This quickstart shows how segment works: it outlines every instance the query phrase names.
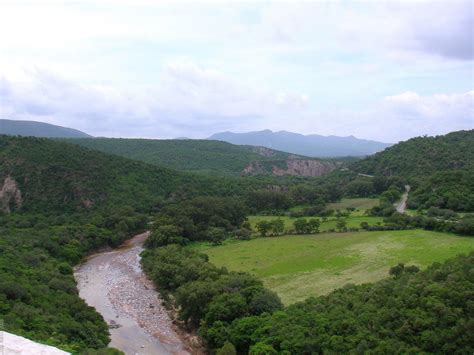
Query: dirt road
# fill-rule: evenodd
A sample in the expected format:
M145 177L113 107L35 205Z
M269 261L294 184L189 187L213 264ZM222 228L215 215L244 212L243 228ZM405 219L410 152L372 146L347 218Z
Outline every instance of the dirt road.
M405 192L403 193L401 198L399 202L395 203L395 207L397 211L398 212L403 214L405 211L407 203L409 191L410 191L410 187L409 185L405 185Z

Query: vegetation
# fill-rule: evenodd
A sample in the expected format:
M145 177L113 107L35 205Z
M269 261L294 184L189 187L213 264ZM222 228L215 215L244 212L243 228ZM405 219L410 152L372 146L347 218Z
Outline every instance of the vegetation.
M229 335L224 331L231 322L246 316L255 316L265 313L270 313L283 308L280 300L275 293L264 288L262 282L247 273L230 272L223 268L218 268L212 264L208 263L206 256L176 245L171 245L164 247L147 250L142 255L142 263L144 268L165 296L172 294L179 311L178 317L189 327L195 328L199 327L200 334L206 340L208 347L212 349L231 347L225 343Z
M236 145L220 141L204 140L167 140L133 139L92 138L94 139L70 139L69 142L106 153L118 155L151 164L178 170L218 175L240 175L249 164L254 161L271 161L277 164L280 162L284 163L290 154L266 148Z
M427 209L431 207L446 208L458 211L474 212L474 130L454 132L443 136L431 137L417 137L393 146L381 152L353 164L350 169L358 172L380 176L398 176L408 181L414 190L410 195L409 206L415 209Z
M61 212L74 212L120 205L147 210L165 198L177 200L204 194L224 196L242 195L263 184L256 180L214 178L182 173L95 151L59 141L37 138L27 138L0 136L0 184L8 175L18 183L23 198L22 211L35 211L44 213Z
M12 214L0 214L0 317L5 323L6 330L75 352L106 347L109 341L107 326L99 315L78 297L71 269L88 253L106 245L117 246L124 240L147 227L148 214L164 205L162 200L177 201L204 193L219 195L233 195L234 191L244 194L247 188L221 179L213 179L175 172L115 156L111 156L66 143L44 139L0 136L0 183L4 183L7 177L14 180L21 193L21 206L15 201L8 201L9 194L2 195L2 206L11 207ZM196 204L191 213L196 222L210 223L209 214L203 215L200 210L214 214L219 205L205 198L194 200ZM223 210L227 223L242 224L244 210L236 213L237 207L230 214ZM196 226L195 236L202 236L209 229ZM212 219L216 226L221 226L223 221Z
M432 137L416 137L392 146L380 152L354 163L352 167L355 171L367 174L381 176L390 176L421 177L430 176L439 171L449 171L463 169L472 167L474 160L474 130L467 131L459 131L440 136Z
M352 209L364 212L364 211L369 209L379 204L379 200L375 198L344 198L337 202L328 204L328 209L337 210Z
M91 251L106 245L116 246L130 235L145 228L146 218L128 209L119 209L110 214L95 213L66 215L20 214L0 215L0 305L0 317L4 322L5 330L17 334L71 351L75 352L89 348L99 349L107 346L109 342L108 327L99 314L92 308L87 306L77 293L72 267Z
M367 159L357 163L351 171L336 171L322 178L216 177L180 172L92 150L62 141L0 136L0 181L2 185L0 227L0 316L5 322L6 330L77 353L115 353L104 348L108 343L108 328L100 316L79 298L72 275L72 268L87 254L104 246L116 246L133 234L147 229L152 216L152 232L143 255L144 269L163 292L167 302L177 306L179 318L186 327L197 329L211 350L221 354L248 353L254 354L295 353L396 352L472 352L471 327L472 255L421 271L434 261L442 261L460 253L474 249L473 239L452 234L474 235L474 219L472 213L472 134L470 130L443 137L415 139L402 154L419 149L431 160L431 149L440 154L439 162L432 162L428 174L406 174L403 161L421 159L417 152L399 159L389 149L386 158ZM224 175L232 175L239 164L255 153L250 147L247 152L216 151L216 160L211 162L212 154L192 157ZM399 199L407 182L413 187L409 204L420 211L412 216L394 213L393 202ZM184 166L193 145L180 140L175 153L168 151L164 156ZM390 269L391 278L371 285L347 286L328 295L284 308L278 294L287 305L310 295L323 295L348 283L361 284L386 278ZM357 175L357 171L376 174L374 178ZM146 143L155 150L153 142L137 140L138 147ZM446 139L445 154L436 149ZM213 152L215 142L201 144ZM461 157L452 146L466 149ZM252 240L252 234L270 237ZM374 198L380 198L381 203L374 207ZM342 233L321 233L328 230L336 230ZM388 171L378 167L388 163ZM235 160L228 159L229 154L236 154ZM288 232L301 235L282 236Z
M326 296L317 298L310 298L306 301L289 307L283 311L235 320L228 328L221 331L229 333L229 339L238 351L259 354L368 353L451 353L468 354L474 351L472 326L473 312L472 305L474 252L467 256L460 256L443 264L435 263L424 272L417 272L417 268L405 267L389 279L360 286L349 285Z
M434 262L440 262L461 253L474 250L474 239L447 234L420 230L364 232L336 234L332 233L324 233L308 236L282 236L275 238L260 238L247 241L229 241L220 246L213 246L208 243L192 244L192 248L208 255L210 261L218 266L225 267L230 270L248 272L253 274L263 281L266 286L278 293L285 304L301 301L308 297L325 294L348 283L358 284L376 281L387 276L390 267L400 262L415 265L424 268Z
M383 223L383 217L371 216L351 216L338 218L334 216L332 217L324 217L320 218L308 217L302 217L308 220L317 219L321 222L320 223L318 230L322 232L333 231L337 230L337 224L339 220L345 220L347 229L360 229L362 223L366 222L368 226L377 226ZM280 234L292 234L297 233L297 229L295 226L295 222L302 219L298 217L280 216L265 216L259 215L257 216L249 216L248 219L250 225L255 234L260 235L258 224L265 222L269 224L277 220L281 220L284 225L284 231Z

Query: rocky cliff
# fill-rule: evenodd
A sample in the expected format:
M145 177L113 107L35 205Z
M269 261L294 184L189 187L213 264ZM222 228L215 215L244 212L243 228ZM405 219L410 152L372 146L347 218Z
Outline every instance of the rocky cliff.
M21 192L16 181L9 176L7 176L4 181L2 186L0 190L0 211L6 213L10 213L12 209L17 209L21 208L22 202L22 197Z
M298 176L315 177L324 175L338 168L338 164L330 161L307 159L289 159L285 161L255 161L250 163L242 172L243 175L266 175L270 174L276 176L283 176L287 175L294 176Z

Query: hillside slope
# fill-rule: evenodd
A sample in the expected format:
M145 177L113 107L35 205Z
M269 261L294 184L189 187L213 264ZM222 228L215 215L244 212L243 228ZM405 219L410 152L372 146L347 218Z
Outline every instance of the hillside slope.
M339 165L331 161L321 161L311 158L296 156L291 154L262 147L234 145L226 142L205 140L164 140L96 138L92 139L70 139L69 142L107 153L114 154L156 165L178 170L215 175L278 175L319 176L335 169Z
M207 194L219 193L224 194L241 193L247 182L213 178L178 172L113 155L107 154L64 142L40 138L0 136L0 198L1 206L4 211L18 209L26 211L76 210L116 204L132 206L142 206L149 205L159 197L191 195L197 191L203 191Z
M16 120L0 119L0 134L41 137L54 138L82 138L91 137L90 135L75 129L58 126L41 122L31 121L20 121Z
M366 156L382 150L391 144L359 139L353 136L346 137L330 136L323 136L314 134L310 135L304 135L285 131L273 132L270 130L262 130L264 131L242 133L224 132L215 134L207 139L224 141L235 144L239 144L259 146L280 150L296 154L314 157L330 157L353 156Z
M409 177L429 176L436 172L443 171L469 168L473 166L474 160L474 130L453 132L446 135L431 137L416 137L388 148L382 152L377 153L353 164L352 168L358 172L373 175L383 175L387 176L394 175Z
M355 172L379 176L398 176L406 179L413 186L413 193L410 193L409 206L413 208L424 208L435 207L463 211L474 211L474 130L453 132L443 136L429 137L418 137L395 145L381 152L352 164L349 168Z

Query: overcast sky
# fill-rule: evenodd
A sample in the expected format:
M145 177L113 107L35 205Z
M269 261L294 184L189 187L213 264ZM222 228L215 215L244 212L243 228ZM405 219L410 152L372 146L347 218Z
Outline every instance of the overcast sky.
M195 3L180 1L170 3L141 0L45 1L0 0L0 118L34 120L77 128L93 135L123 137L169 138L182 136L204 138L216 132L229 130L239 132L266 129L356 137L393 142L424 134L441 134L456 130L474 128L474 1L404 2L226 2Z

